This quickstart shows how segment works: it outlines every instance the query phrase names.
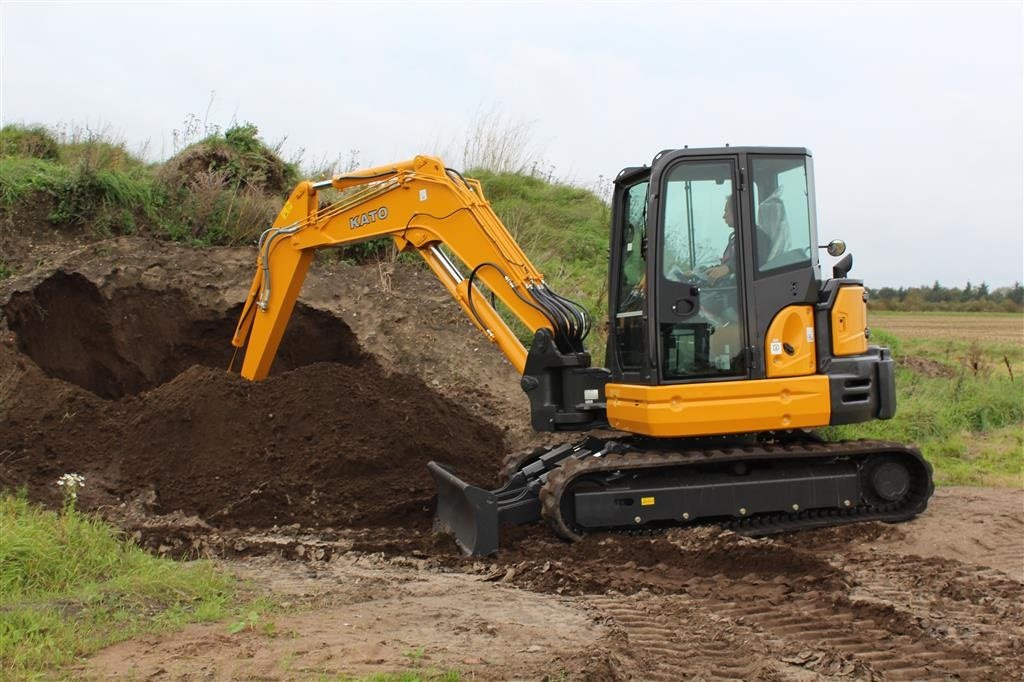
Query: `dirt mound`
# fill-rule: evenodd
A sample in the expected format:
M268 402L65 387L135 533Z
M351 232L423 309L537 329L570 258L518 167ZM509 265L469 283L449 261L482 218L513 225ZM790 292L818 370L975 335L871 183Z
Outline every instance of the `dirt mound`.
M121 471L125 479L153 486L157 492L156 511L180 510L198 515L212 524L261 527L297 523L306 526L429 524L433 485L425 465L431 459L451 462L472 477L490 477L497 452L503 450L500 434L432 391L414 376L382 375L371 363L356 368L321 362L254 384L220 371L195 367L125 407L130 419L121 454Z
M459 406L459 395L442 395L415 376L385 372L372 356L364 354L345 322L330 313L298 305L275 364L276 376L254 384L225 371L231 356L230 340L238 310L210 310L176 289L153 290L135 284L104 295L92 281L78 273L56 272L28 291L15 293L3 308L11 333L4 338L3 353L14 353L16 369L0 372L12 381L1 431L0 486L28 485L32 497L56 503L55 478L66 472L82 473L88 481L80 499L86 507L104 507L142 498L154 514L181 512L218 527L262 528L290 524L312 527L406 524L423 529L430 527L433 487L425 463L434 458L451 464L471 479L490 481L505 448L501 432Z
M212 136L186 148L163 164L160 170L160 178L171 187L184 188L204 183L210 174L218 174L230 187L251 189L275 195L286 195L298 179L298 172L295 166L284 161L274 150L263 143L258 136L258 130L253 124L231 127L221 135Z
M914 356L903 356L898 359L898 363L920 375L927 377L951 377L956 376L957 372L954 368L929 358Z

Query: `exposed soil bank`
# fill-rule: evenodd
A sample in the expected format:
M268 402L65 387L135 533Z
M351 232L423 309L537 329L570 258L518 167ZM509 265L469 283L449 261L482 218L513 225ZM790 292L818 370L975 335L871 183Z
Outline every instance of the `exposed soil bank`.
M0 434L4 447L0 484L10 487L27 485L32 496L53 502L55 478L71 470L87 477L82 503L95 507L141 498L153 513L183 512L218 527L262 528L296 523L306 527L378 525L429 527L433 486L425 465L431 458L450 463L472 479L490 481L505 446L501 431L460 407L458 396L445 396L415 376L385 371L372 355L363 352L348 326L334 314L299 305L275 363L276 376L255 384L224 371L233 356L229 342L240 307L217 311L195 300L184 290L135 286L115 289L108 297L85 274L58 271L26 291L15 291L3 308L9 330L3 350L18 368Z

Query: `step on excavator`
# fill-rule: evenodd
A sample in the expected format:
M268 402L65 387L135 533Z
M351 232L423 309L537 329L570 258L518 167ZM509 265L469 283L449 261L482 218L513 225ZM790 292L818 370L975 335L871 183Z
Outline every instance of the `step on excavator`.
M254 381L267 376L315 251L389 236L398 250L418 253L475 325L521 373L534 429L543 432L581 432L575 441L508 455L502 466L502 487L490 491L465 482L443 462L427 464L437 486L436 526L452 534L465 554L484 555L498 551L501 526L544 519L560 537L574 541L595 530L644 531L670 525L713 523L753 536L872 520L900 523L924 511L933 490L931 467L918 450L898 443L873 441L826 442L811 429L893 417L896 407L893 360L888 349L869 344L864 283L849 277L852 254L836 262L830 278L822 278L818 250L841 257L847 248L839 239L818 247L811 154L804 148L728 147L661 151L648 165L623 169L614 181L610 243L607 368L593 367L583 344L593 323L585 308L555 293L493 211L480 184L428 156L299 184L259 240L256 270L232 343L245 352L240 375ZM533 334L527 349L498 311L498 301Z

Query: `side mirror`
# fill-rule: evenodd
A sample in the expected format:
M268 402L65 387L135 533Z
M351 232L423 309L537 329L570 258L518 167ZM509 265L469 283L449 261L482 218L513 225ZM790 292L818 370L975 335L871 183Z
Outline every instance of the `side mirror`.
M837 257L843 255L846 251L847 247L845 241L841 240L833 240L824 246L819 246L819 248L825 248L829 256Z

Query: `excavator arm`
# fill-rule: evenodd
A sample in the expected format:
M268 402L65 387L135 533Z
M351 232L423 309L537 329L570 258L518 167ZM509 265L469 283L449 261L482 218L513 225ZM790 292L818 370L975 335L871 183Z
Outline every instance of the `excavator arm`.
M257 267L232 343L245 351L240 374L251 380L266 378L314 254L317 249L354 244L381 237L391 237L399 251L416 251L474 323L504 354L520 374L527 371L528 351L476 285L480 282L534 334L549 340L558 354L588 365L582 344L591 324L584 308L553 293L485 199L480 183L447 168L439 158L418 156L411 160L337 176L328 182L301 182L293 191L274 222L259 238ZM322 203L319 192L331 189L341 191L339 200Z

